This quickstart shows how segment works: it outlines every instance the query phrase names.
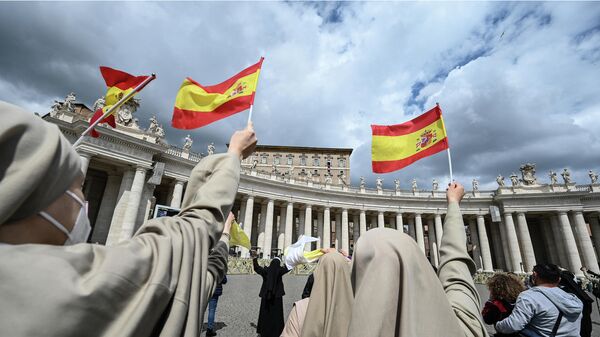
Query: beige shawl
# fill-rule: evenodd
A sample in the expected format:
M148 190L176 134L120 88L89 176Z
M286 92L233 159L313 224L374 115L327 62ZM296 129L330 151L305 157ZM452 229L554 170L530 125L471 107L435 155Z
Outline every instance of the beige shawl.
M77 175L81 173L81 163L79 155L74 151L71 145L63 136L56 125L44 121L37 116L0 100L0 225L25 218L35 214L47 207L68 189Z
M320 258L319 263L314 273L314 280L306 315L301 332L301 337L346 337L347 333L347 328L351 317L352 297L352 291L350 279L350 266L346 258L337 252L333 252L324 255Z
M301 300L294 303L291 311L289 315L283 331L280 337L300 337L307 310L309 304L310 298L305 298Z
M209 261L209 251L216 243L222 231L225 218L233 204L239 181L240 159L230 153L205 157L192 171L179 215L151 220L130 240L111 247L88 244L80 244L68 247L40 245L0 245L0 336L183 336L196 337L200 334L204 311L214 289L216 279L221 279L226 269L226 260Z
M450 203L445 221L440 252L440 268L437 276L425 256L411 237L393 229L374 229L361 236L356 245L352 268L352 281L354 292L354 302L350 327L348 333L348 337L380 337L479 336L488 336L480 317L480 300L472 278L475 267L466 250L466 238L461 214L457 203Z

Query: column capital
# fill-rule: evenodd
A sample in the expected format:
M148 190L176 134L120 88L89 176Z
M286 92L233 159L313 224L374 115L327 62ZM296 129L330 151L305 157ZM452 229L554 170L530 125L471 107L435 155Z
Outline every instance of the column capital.
M248 195L245 195L244 194L243 199L247 201L249 199L254 199L254 195L250 194L246 194Z
M504 210L503 214L506 216L507 215L511 215L515 212L514 211L508 210Z
M136 165L135 170L137 172L138 172L147 173L145 172L149 169L148 168L141 165Z
M94 154L87 152L77 152L81 158L82 157L89 159L94 156L92 155Z
M570 211L575 215L579 215L579 214L583 215L583 211L581 210L572 210L574 211Z
M565 211L557 211L557 213L559 216L566 215L567 215L567 212Z

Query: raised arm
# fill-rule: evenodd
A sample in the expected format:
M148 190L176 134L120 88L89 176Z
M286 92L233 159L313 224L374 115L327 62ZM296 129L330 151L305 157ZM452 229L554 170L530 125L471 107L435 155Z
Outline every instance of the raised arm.
M262 275L264 276L266 273L265 268L260 266L258 263L257 258L258 257L254 257L252 260L253 262L253 266L254 270L257 274Z
M256 144L256 136L250 123L246 129L234 132L230 140L230 144L227 154L212 155L202 159L192 171L182 204L182 209L176 218L193 223L203 222L207 224L211 248L215 245L221 235L225 218L230 211L236 196L239 180L241 160L251 154Z
M452 183L448 188L447 194L448 204L440 249L440 265L438 271L438 275L450 304L453 309L466 336L488 336L481 319L480 312L480 299L472 278L475 271L475 264L468 254L466 247L466 236L461 212L458 205L464 194L464 187L457 183Z

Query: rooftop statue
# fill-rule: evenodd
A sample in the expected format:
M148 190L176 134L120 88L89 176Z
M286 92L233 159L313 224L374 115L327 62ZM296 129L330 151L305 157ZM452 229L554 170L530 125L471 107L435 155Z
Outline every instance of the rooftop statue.
M433 191L437 191L439 188L439 183L435 177L432 181L432 189ZM416 184L416 181L415 182Z
M395 186L395 190L398 191L400 190L400 181L399 179L395 179L394 182Z
M569 171L566 167L561 174L561 175L563 178L565 184L570 184L571 182L571 176Z
M149 120L150 120L150 124L147 130L150 133L155 134L156 130L159 126L158 127L158 122L156 118L157 117L153 115Z
M364 189L365 187L365 179L362 175L360 178L360 182L359 185L361 189Z
M184 146L183 144L183 149L189 151L191 149L193 142L193 141L188 133L185 139Z
M591 170L590 169L588 174L591 180L591 184L596 184L598 180L598 174L596 174Z
M416 178L413 178L411 185L412 185L412 191L415 192L416 192L418 188L417 186L417 182Z
M478 180L474 178L472 181L472 185L473 191L478 191L479 189L479 184Z
M76 99L76 96L74 92L70 92L65 98L65 100L62 106L63 110L69 111L70 112L74 112L74 108L73 103L75 103Z
M511 182L513 187L515 187L519 185L519 180L517 175L513 172L510 176Z
M382 189L383 187L383 180L379 177L377 177L376 180L376 185L377 189Z
M522 179L523 184L528 186L532 185L536 185L537 183L535 175L536 171L535 168L535 164L529 163L523 165L521 165L520 168Z
M214 154L215 148L214 143L211 142L207 147L207 154L210 155Z
M133 113L136 112L140 105L140 100L136 98L132 98L126 102L122 105L120 107L117 114L117 123L121 124L128 127L138 128L136 122L133 117Z
M95 112L96 111L99 109L100 109L104 108L106 103L105 100L104 96L103 96L99 98L94 102L92 110Z
M551 170L549 172L550 181L550 185L557 185L558 183L557 173Z
M496 178L496 181L499 187L504 187L505 185L504 179L505 179L502 175L498 175Z

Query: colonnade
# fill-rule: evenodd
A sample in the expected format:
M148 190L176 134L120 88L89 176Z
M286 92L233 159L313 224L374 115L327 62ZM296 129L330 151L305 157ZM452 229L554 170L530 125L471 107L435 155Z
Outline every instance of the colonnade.
M319 241L311 246L307 245L306 250L329 247L351 251L361 234L370 229L386 227L401 230L410 235L436 268L439 264L439 250L443 234L443 219L445 214L437 211L432 213L412 211L393 212L370 209L356 209L315 204L300 203L289 200L276 200L264 197L240 194L234 208L253 247L266 258L281 254L285 248L295 241L300 234L318 237ZM580 268L584 266L593 271L599 271L597 258L600 241L600 220L596 211L585 214L581 210L540 212L513 211L509 209L504 211L499 222L493 222L489 214L463 214L463 220L468 238L469 250L478 268L484 271L502 270L516 272L530 272L536 263L556 263L580 275ZM588 223L594 234L591 238L587 229ZM243 248L241 255L246 257L250 253Z

